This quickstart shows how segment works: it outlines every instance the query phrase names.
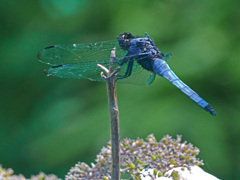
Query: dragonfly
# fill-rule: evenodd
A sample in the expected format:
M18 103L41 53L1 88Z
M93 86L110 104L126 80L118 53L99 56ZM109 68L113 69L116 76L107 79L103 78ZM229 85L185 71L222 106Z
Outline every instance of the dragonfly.
M158 50L153 41L147 33L144 37L136 37L129 33L122 33L114 40L83 44L70 44L66 45L62 44L49 46L39 51L38 58L40 62L50 65L51 67L44 72L49 76L54 76L62 78L87 79L94 81L104 81L100 74L102 70L96 64L100 64L106 67L110 65L109 56L111 51L115 46L116 50L116 57L113 62L114 68L118 67L122 68L116 76L116 81L122 83L146 84L148 85L152 84L155 79L156 75L162 76L174 85L201 107L210 113L211 115L216 116L216 113L209 103L208 103L187 85L179 79L169 66L167 61L171 54L165 54Z

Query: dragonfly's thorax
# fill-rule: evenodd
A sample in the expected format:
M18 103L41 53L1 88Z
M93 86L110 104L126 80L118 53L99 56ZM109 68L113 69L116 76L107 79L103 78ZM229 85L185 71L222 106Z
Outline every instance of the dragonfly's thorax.
M133 51L137 51L139 53L143 54L147 54L153 58L163 58L162 54L161 53L155 45L153 41L150 38L147 37L143 38L136 38L132 40L131 40L129 49L130 53L137 53Z
M142 66L145 69L153 72L152 63L153 65L153 60L154 58L158 58L163 59L163 55L158 49L148 35L147 35L144 37L139 38L135 38L131 33L123 33L125 34L120 34L118 38L119 46L124 50L128 51L127 55L126 57L124 63L128 61L127 59L138 59L136 62Z
M128 55L140 55L145 54L151 56L151 58L163 58L163 57L161 53L155 45L152 39L151 40L149 36L146 37L136 38L130 33L122 33L124 34L120 34L118 38L119 46L123 49L128 51Z
M148 37L143 37L145 38L137 38L133 39L130 41L130 45L128 51L128 55L133 55L137 54L138 56L142 56L137 62L145 69L149 71L153 71L152 66L153 60L154 58L158 58L162 59L163 57L162 53L161 53L155 45L153 41Z

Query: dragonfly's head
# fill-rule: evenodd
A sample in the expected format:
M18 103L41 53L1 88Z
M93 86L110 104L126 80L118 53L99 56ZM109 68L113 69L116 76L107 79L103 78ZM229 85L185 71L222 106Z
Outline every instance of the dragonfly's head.
M130 33L122 33L124 34L120 34L118 37L119 46L123 49L125 50L129 50L128 49L130 45L130 41L135 37Z

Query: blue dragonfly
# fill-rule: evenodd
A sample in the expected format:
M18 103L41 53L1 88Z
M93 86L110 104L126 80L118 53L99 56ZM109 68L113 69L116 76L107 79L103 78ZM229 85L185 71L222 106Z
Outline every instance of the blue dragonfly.
M153 41L147 33L144 37L135 37L130 33L124 33L119 35L116 40L107 41L85 44L74 44L64 45L62 44L49 46L41 50L38 54L38 58L41 62L53 66L44 72L49 76L54 76L63 78L88 79L94 81L104 81L100 75L101 70L96 64L100 64L106 67L109 65L109 59L110 51L116 46L116 58L113 63L114 67L122 67L116 78L118 82L124 83L145 84L149 85L154 81L156 74L165 78L178 88L200 106L214 116L216 115L214 109L195 92L178 78L166 62L171 55L169 54L165 54L158 50Z

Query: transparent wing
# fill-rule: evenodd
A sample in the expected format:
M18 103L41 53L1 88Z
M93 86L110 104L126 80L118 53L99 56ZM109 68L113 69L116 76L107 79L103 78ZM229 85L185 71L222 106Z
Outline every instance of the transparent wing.
M46 69L45 72L48 76L54 76L62 78L81 79L88 79L94 81L103 81L103 80L100 75L100 74L103 70L98 67L97 66L98 63L108 67L109 63L109 60L102 61L88 62L73 63L50 67L47 71Z
M98 67L97 64L100 64L108 68L109 66L109 60L102 60L104 61L86 62L74 63L55 66L52 67L47 70L45 70L45 73L49 76L53 76L62 78L81 79L87 79L93 81L105 81L101 78L100 74L103 70ZM122 78L118 80L118 83L131 84L151 84L153 81L155 77L151 72L147 71L140 66L137 62L138 61L134 61L134 62L131 75L128 77ZM122 77L124 76L126 72L128 67L128 63L126 63L120 66L119 61L123 60L123 58L119 59L117 59L114 63L114 68L118 67L119 66L122 68L118 74L118 77Z
M106 41L93 43L85 44L71 44L67 45L61 44L57 45L49 46L41 50L38 54L38 59L43 63L45 63L54 66L73 63L84 62L96 61L100 60L100 61L109 59L111 50L115 47L116 47L116 57L122 57L124 56L128 53L120 48L117 40L112 40L114 41Z
M116 49L116 56L117 58L114 64L115 69L126 55L128 51L125 51L120 48L117 40L113 40L111 41L107 41L85 44L71 44L67 45L61 44L57 45L49 46L41 50L38 54L38 59L43 63L54 66L44 71L49 76L54 76L64 78L68 78L79 79L83 78L95 81L104 81L99 74L103 71L96 64L101 64L108 68L109 66L110 53L114 46ZM144 84L148 81L147 85L151 83L154 79L148 77L153 77L151 73L143 69L136 61L140 59L138 55L138 58L130 58L135 60L132 68L132 72L131 76L122 79L117 82L121 83ZM124 63L126 64L121 65L121 70L117 76L124 76L128 66L128 63Z

